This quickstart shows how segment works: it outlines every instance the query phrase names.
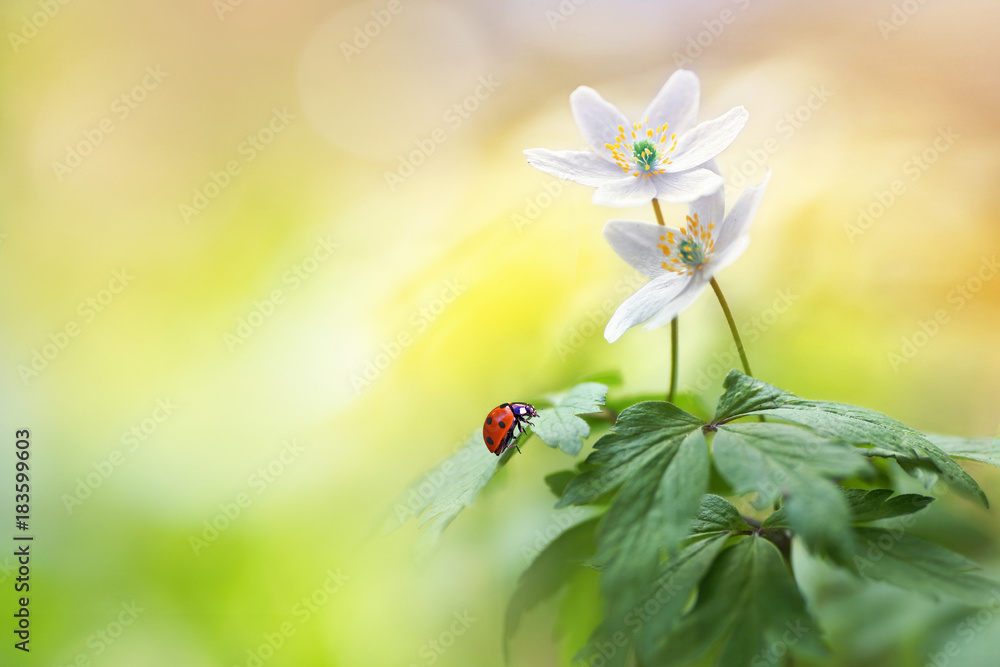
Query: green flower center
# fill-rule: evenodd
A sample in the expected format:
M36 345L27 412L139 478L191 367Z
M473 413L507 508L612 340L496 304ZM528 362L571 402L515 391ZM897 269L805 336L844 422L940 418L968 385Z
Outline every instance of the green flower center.
M658 165L659 158L659 154L653 142L648 140L633 142L632 152L638 168L642 171L650 172Z
M706 256L705 249L701 242L690 238L685 238L677 244L677 251L682 263L688 266L695 267L701 266L706 260Z
M649 121L648 117L641 122L633 123L628 132L623 124L618 126L618 133L613 142L604 144L622 171L636 177L649 178L665 173L664 166L672 163L668 155L677 148L677 133L667 135L668 124L664 123L656 128L646 127Z
M699 270L712 255L715 249L713 231L715 226L713 222L705 226L699 221L699 215L696 213L686 218L687 226L678 230L672 230L666 229L659 239L662 243L657 244L664 257L661 267L666 270L683 275L690 275Z

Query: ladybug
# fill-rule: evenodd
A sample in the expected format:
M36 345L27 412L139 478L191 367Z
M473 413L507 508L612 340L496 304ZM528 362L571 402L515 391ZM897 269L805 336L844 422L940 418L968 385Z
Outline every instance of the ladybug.
M513 441L523 432L525 424L531 425L530 418L539 416L533 405L525 403L505 403L490 411L484 423L483 432L484 441L490 451L498 456L511 446L516 446ZM518 431L515 436L515 426Z

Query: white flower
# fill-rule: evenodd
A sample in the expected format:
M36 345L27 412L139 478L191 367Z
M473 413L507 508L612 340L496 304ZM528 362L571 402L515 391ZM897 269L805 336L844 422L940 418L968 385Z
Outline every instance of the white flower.
M636 206L648 203L654 198L671 203L687 203L716 191L723 186L723 180L718 174L701 167L729 146L747 122L748 112L740 105L716 119L695 125L699 102L699 80L693 72L680 70L672 75L646 109L640 122L630 123L622 113L589 87L580 87L571 94L570 101L574 117L585 139L593 151L553 151L538 148L525 150L529 164L552 175L597 188L592 198L595 204L611 206Z
M770 174L769 170L761 184L746 188L725 218L725 189L690 203L686 226L681 229L633 220L610 220L603 229L605 237L616 253L637 270L653 279L620 305L606 327L605 338L613 343L629 328L648 320L645 329L656 328L669 322L690 305L710 282L713 276L738 258L749 245L748 227L761 201Z

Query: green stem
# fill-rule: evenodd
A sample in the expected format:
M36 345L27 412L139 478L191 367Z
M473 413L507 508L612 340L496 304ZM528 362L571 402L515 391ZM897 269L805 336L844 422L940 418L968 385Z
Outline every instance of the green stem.
M667 223L663 222L663 211L660 210L660 203L658 199L653 199L653 210L656 214L656 221L666 228Z
M652 203L657 220L658 224L662 226L666 226L664 220L658 200L656 198L652 198Z
M678 317L671 320L671 361L670 384L667 396L667 401L673 403L677 389L678 377L679 341L679 332ZM659 203L657 199L653 198L652 203L658 224L665 227L665 223Z
M715 278L710 278L710 283L719 301L725 315L733 337L746 375L753 376L740 336L733 317L726 300Z
M676 393L678 378L679 339L678 318L674 317L671 322L671 371L670 384L667 401L673 403Z

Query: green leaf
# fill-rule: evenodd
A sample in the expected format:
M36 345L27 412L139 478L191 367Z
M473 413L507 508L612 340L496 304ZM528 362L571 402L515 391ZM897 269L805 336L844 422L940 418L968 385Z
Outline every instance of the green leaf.
M564 470L552 473L546 476L544 480L551 492L559 499L564 493L566 488L570 481L576 477L578 473L572 470Z
M601 411L608 389L606 385L594 382L580 384L564 394L552 398L554 407L538 410L538 416L533 420L532 432L544 441L548 446L559 449L573 456L579 454L583 441L590 435L590 426L579 415L596 413Z
M995 466L1000 466L1000 438L968 438L953 436L927 434L926 438L951 456L982 462Z
M775 546L763 538L751 536L724 550L714 563L701 584L696 605L681 621L659 649L656 659L647 660L648 664L666 665L687 664L705 655L714 647L716 652L715 664L721 667L740 667L783 664L785 651L805 656L822 657L826 652L818 625L808 610L796 583Z
M478 430L469 436L464 445L451 456L413 483L398 497L393 506L393 513L383 525L383 534L400 527L409 517L419 517L419 526L428 526L417 542L417 551L425 556L437 545L443 532L464 508L471 505L479 493L508 461L516 450L511 447L499 457L489 451L482 439L482 433Z
M894 491L887 489L876 489L867 491L859 489L844 489L850 510L852 523L863 523L910 514L920 511L932 502L935 498L916 494L903 494L893 496Z
M857 527L851 563L855 572L864 577L885 582L935 597L946 596L954 597L974 605L983 605L992 601L991 593L1000 583L979 573L979 566L960 555L942 547L905 533L898 528Z
M591 559L595 551L595 534L598 518L593 518L569 528L554 539L538 554L519 578L516 588L507 606L504 624L504 649L506 658L508 646L518 627L523 614L560 590L570 579L577 568Z
M613 500L602 524L599 536L598 561L607 564L604 575L612 587L629 586L638 578L646 576L659 564L661 547L671 551L687 536L689 527L707 487L709 463L707 443L700 429L667 442L647 464L636 472Z
M869 491L862 489L842 489L851 516L850 523L866 523L918 512L935 500L931 497L909 493L893 496L895 492L891 489L873 489ZM791 528L785 508L781 508L764 519L763 528Z
M632 597L625 597L621 591L605 589L609 604L609 611L604 621L593 634L587 646L577 654L576 660L588 660L600 654L605 659L598 664L613 665L623 664L628 645L633 644L641 657L653 656L676 623L698 585L725 544L727 535L721 534L689 545L660 566L654 576ZM614 649L614 654L608 657L610 647Z
M685 537L708 485L709 467L707 443L700 427L705 423L668 402L657 401L636 404L623 411L613 429L600 439L584 463L585 471L570 482L557 506L593 503L617 490L599 527L597 561L603 565L602 586L611 607L609 618L620 618L627 610L618 609L623 600L640 599L660 562L661 550L674 551Z
M790 524L812 549L825 553L835 552L851 540L848 505L838 486L827 477L849 477L868 472L870 463L847 444L817 436L808 430L787 424L769 423L740 423L720 426L713 442L713 458L716 469L738 493L758 493L758 506L770 505L780 498L787 497L787 503L783 508Z
M892 496L895 492L889 489L864 490L860 489L842 489L849 509L851 523L863 523L915 513L930 504L935 498L914 494L904 494ZM762 524L763 528L786 529L791 527L785 509L782 508L769 515Z
M718 401L712 423L724 423L742 417L778 408L786 397L791 395L785 391L734 370L730 370L723 384L723 392Z
M673 550L684 537L708 484L708 447L700 428L702 422L671 404L663 402L647 402L635 405L624 411L610 433L600 439L584 464L593 467L571 481L557 507L590 503L621 487L604 518L599 533L598 559L606 566L604 577L613 586L629 589L647 580L659 561L660 549Z
M653 657L688 605L699 583L731 535L750 529L734 506L720 496L704 495L692 525L691 534L696 540L660 564L650 576L636 585L623 587L613 578L606 577L602 583L607 603L605 621L595 630L587 647L578 653L576 660L585 660L601 653L603 665L622 665L627 648L632 643L643 660Z
M894 459L898 463L901 470L911 477L915 479L926 489L930 489L934 487L940 479L940 475L937 468L926 460L918 459L913 459L889 454L883 457ZM868 452L870 456L881 456L881 454L877 454L872 450Z
M588 641L593 628L599 625L602 619L602 597L600 589L600 571L591 567L573 567L572 575L560 594L557 606L557 614L552 636L560 639L559 656L559 665L570 665L575 652ZM532 645L529 650L532 654L538 649Z
M605 494L618 488L660 454L663 448L678 443L685 435L705 424L700 420L667 402L644 402L632 406L623 411L612 430L600 438L585 463L591 468L571 481L557 507L573 504L585 504L594 502Z
M626 623L631 623L636 635L632 642L645 663L655 664L656 655L662 648L664 641L676 626L696 589L725 545L728 536L721 534L693 543L663 564L653 586L649 587L642 599L634 601L631 609L635 610L631 616L624 616Z
M750 528L734 505L716 495L708 494L703 496L700 508L692 523L691 530L693 536L710 535L715 535L746 530Z
M866 456L894 458L909 472L916 476L919 471L933 470L959 491L978 498L988 507L988 500L976 482L943 451L918 432L883 414L856 406L838 403L806 400L733 370L724 382L725 391L717 407L714 423L719 424L750 415L760 415L802 425L825 437L838 439L862 448Z
M482 439L481 430L477 429L453 455L439 464L408 487L395 501L392 514L383 525L383 534L399 527L411 517L419 517L419 526L428 526L417 542L417 551L425 556L437 545L443 532L464 508L470 506L479 494L517 450L512 447L498 457L489 451ZM538 421L544 423L540 429L536 427L532 430L551 446L578 453L581 445L580 438L589 435L589 427L585 421L575 415L599 411L608 387L595 383L583 383L556 398L556 407L540 410Z

